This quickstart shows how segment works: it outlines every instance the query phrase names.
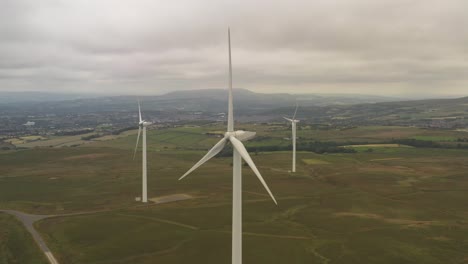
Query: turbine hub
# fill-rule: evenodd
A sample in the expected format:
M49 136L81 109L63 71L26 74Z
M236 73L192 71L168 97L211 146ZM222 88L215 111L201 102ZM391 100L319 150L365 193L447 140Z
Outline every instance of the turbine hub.
M248 131L239 130L231 132L226 132L225 134L225 138L234 137L240 140L241 141L246 141L251 139L255 137L256 133L254 132Z
M147 126L153 124L150 122L148 122L144 120L140 122L139 121L139 126L144 127L142 126Z

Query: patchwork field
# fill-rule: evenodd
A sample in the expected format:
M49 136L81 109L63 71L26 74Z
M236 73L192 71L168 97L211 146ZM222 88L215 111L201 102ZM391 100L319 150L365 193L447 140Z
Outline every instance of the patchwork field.
M251 155L278 201L278 207L273 203L250 169L245 166L243 187L244 263L468 263L468 150L378 146L372 145L373 152L361 151L354 153L318 154L310 152L298 152L297 174L290 174L291 156L290 151L258 152ZM216 157L182 181L177 180L220 138L205 133L222 130L219 125L211 126L150 130L148 134L149 196L153 198L175 194L191 195L192 199L162 204L141 205L133 199L140 195L141 165L140 154L132 161L135 135L95 142L77 147L43 148L13 151L0 156L0 209L11 209L40 214L58 214L97 211L91 214L49 218L35 224L60 263L217 263L230 263L231 219L231 157ZM394 127L365 127L352 129L325 131L303 128L298 131L301 140L376 142L398 136L407 138L428 137L458 138L468 134L460 131L444 131ZM246 146L280 144L289 145L290 129L286 126L251 125L240 125L246 129L258 131L258 137L268 137L263 140L247 142ZM32 241L18 236L26 245Z

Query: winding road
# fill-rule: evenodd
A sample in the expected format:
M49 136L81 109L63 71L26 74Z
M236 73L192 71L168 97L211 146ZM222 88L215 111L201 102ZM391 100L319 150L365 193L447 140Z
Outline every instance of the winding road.
M9 214L14 216L23 223L27 230L32 235L34 240L45 255L51 264L59 264L59 263L50 250L41 236L34 227L34 223L40 220L53 217L60 217L81 215L98 213L102 212L111 211L113 210L99 210L66 214L48 215L41 215L29 214L14 210L1 210L0 208L0 213L4 213ZM186 194L176 194L172 195L168 195L166 196L153 198L153 205L165 203L175 202L195 198L191 196ZM185 227L194 228L194 227L185 225ZM158 219L162 222L164 220ZM148 206L147 204L142 206ZM183 225L178 223L176 224ZM175 222L171 223L174 224Z
M33 237L33 238L45 255L51 264L59 264L48 247L45 243L43 239L33 226L34 222L47 218L56 216L58 215L39 215L27 214L22 212L11 210L0 210L0 212L6 213L14 216L23 223L23 224Z

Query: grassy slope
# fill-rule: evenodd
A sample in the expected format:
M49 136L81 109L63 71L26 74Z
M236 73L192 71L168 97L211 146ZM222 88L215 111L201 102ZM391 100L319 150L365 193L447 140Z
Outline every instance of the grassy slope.
M48 263L43 254L39 249L28 232L24 228L21 223L12 216L6 214L0 213L0 264L12 264L16 263L20 264L24 263L33 264L44 264Z
M280 203L277 207L270 201L262 187L248 169L244 169L244 263L338 263L460 263L468 257L468 208L465 194L468 189L468 151L457 150L405 148L377 148L371 153L317 155L313 153L298 153L298 159L321 161L310 164L298 162L298 173L294 176L289 175L290 152L262 153L253 158ZM197 148L206 149L219 139L202 135L207 130L219 130L215 127L153 131L149 133L150 150L149 159L149 196L177 193L189 193L196 196L194 200L148 207L136 207L132 197L140 195L140 160L131 161L135 136L92 144L85 147L21 151L1 156L0 175L8 175L12 178L0 178L0 205L30 211L55 213L108 208L122 208L108 213L43 220L37 225L62 263L122 263L228 263L230 258L231 196L230 158L215 158L185 180L178 183L177 179L204 154ZM425 130L367 127L353 130L321 132L301 130L309 138L333 139L346 137L380 139L396 133L404 133L408 136L427 135ZM245 127L261 134L273 134L279 139L289 132L285 127L267 133L268 127ZM186 144L193 150L179 149Z

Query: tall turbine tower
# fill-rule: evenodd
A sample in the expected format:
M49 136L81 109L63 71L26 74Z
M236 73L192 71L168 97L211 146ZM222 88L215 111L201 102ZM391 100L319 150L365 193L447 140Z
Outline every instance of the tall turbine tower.
M232 84L232 71L231 56L230 35L230 31L228 28L229 58L229 90L228 113L228 118L227 131L222 139L198 162L179 179L180 180L219 153L224 147L229 140L233 147L233 201L232 224L232 264L242 264L242 158L246 161L275 203L277 203L274 197L250 156L246 149L241 141L249 140L255 136L255 132L244 131L240 130L234 131Z
M140 103L138 100L139 120L139 127L136 145L135 147L133 159L135 159L136 153L138 146L141 131L143 131L142 154L142 198L142 202L147 203L147 153L146 146L147 148L146 141L146 127L152 124L142 119Z
M296 124L300 121L295 119L298 107L297 101L296 103L296 108L292 119L290 119L285 117L283 118L290 122L291 122L292 132L292 142L293 150L292 167L292 172L296 172Z

